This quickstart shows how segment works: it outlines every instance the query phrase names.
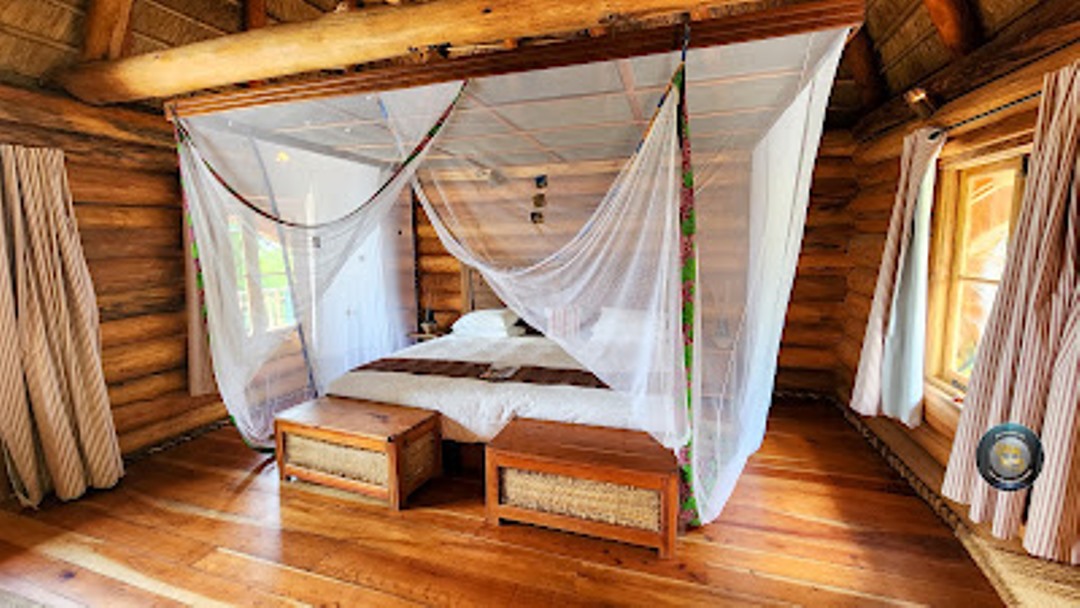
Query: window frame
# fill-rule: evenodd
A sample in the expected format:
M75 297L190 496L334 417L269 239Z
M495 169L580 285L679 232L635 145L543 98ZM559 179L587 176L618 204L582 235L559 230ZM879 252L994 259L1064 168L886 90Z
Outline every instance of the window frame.
M1015 170L1016 175L1009 229L1010 238L1015 228L1026 180L1026 154L1018 153L1004 157L982 159L955 167L945 167L940 171L932 224L931 260L926 371L927 385L948 396L959 407L967 390L967 381L951 369L950 362L956 341L956 325L959 321L961 284L965 280L975 280L961 276L962 257L958 254L965 248L965 229L967 208L968 184L971 177L1007 169Z

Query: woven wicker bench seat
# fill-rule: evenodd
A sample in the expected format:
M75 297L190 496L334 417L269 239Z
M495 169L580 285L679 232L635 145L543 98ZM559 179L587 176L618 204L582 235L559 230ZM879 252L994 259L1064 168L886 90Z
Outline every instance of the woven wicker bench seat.
M661 557L668 557L674 549L678 510L678 469L673 455L644 433L632 431L553 422L520 419L512 421L486 448L486 509L488 521L496 525L507 519L657 548Z
M386 500L395 511L403 507L407 496L429 479L441 472L441 438L438 412L364 400L326 397L303 403L280 413L275 419L278 467L282 481L293 478L361 493Z

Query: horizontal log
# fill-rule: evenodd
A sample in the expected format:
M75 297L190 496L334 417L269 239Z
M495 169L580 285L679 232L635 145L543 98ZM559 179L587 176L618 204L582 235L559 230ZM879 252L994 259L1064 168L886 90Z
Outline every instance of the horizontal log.
M112 413L117 433L121 435L163 420L177 417L211 403L220 403L222 399L218 395L196 397L192 397L185 391L179 391L160 396L149 400L130 403L113 409Z
M72 162L67 162L68 179L73 199L77 203L101 203L117 205L136 205L178 207L181 201L179 182L175 172L117 171L114 167L89 165Z
M847 253L843 252L804 252L799 258L798 264L800 268L828 268L845 269L852 267L852 261Z
M776 388L780 390L795 391L802 391L825 395L831 395L836 389L837 380L833 370L813 370L779 367L776 376Z
M831 129L824 132L819 148L819 157L833 157L850 158L856 149L857 143L850 130Z
M122 108L97 108L81 103L65 96L39 90L33 91L0 84L0 121L48 130L77 134L175 151L175 142L172 128L162 115ZM6 132L3 140L14 141Z
M165 286L176 285L182 290L184 285L184 268L182 259L178 255L174 258L123 258L88 260L89 267L95 291L99 295Z
M872 299L871 297L849 292L846 297L843 306L847 314L853 319L862 323L864 327L872 307Z
M840 178L815 178L812 183L811 188L810 197L812 201L835 199L845 200L849 199L857 193L858 189L858 185L854 174Z
M856 163L856 177L861 190L874 186L886 184L895 189L900 177L900 158L898 149L897 156L884 159L872 164L864 165Z
M185 305L185 294L182 280L176 284L111 293L99 293L96 298L102 321L106 321L131 316L183 310Z
M862 234L884 235L887 234L892 215L890 211L878 211L880 212L865 213L859 214L853 227L855 233Z
M1028 110L989 122L978 128L948 139L941 153L941 159L945 162L967 155L971 155L1001 142L1020 140L1030 144L1033 139L1038 113L1038 107L1032 107Z
M211 403L190 410L171 418L165 419L118 436L119 443L122 453L127 454L152 446L165 440L225 418L227 414L224 404L219 401Z
M1080 37L1080 5L1073 0L1042 0L1003 28L991 41L961 59L954 61L919 84L928 91L932 98L950 102L975 89L983 88L1022 69L1026 66L1060 48L1075 44ZM881 133L910 121L913 117L902 96L899 95L882 106L866 114L852 130L856 139L864 142L879 137ZM948 118L939 118L943 125L955 121ZM972 110L971 115L979 113Z
M824 155L820 149L819 154L814 166L813 181L836 179L851 179L855 177L856 169L854 162L850 156L838 157L832 157Z
M855 217L864 212L875 213L883 211L891 211L895 204L896 196L896 184L879 184L862 190L849 204L849 210Z
M871 267L877 267L880 263L885 243L885 238L883 234L857 234L852 237L849 246L849 251L852 258L863 262Z
M421 273L457 273L461 271L461 264L457 259L450 255L445 255L441 256L423 256L418 259L418 267Z
M175 148L165 148L138 144L114 143L95 136L51 130L0 119L0 130L3 142L27 146L61 148L65 153L65 158L78 164L111 166L124 171L138 170L156 172L174 171L178 163Z
M833 323L827 323L806 325L799 323L787 322L785 326L782 338L782 349L791 346L811 347L821 349L831 349L842 336L839 326Z
M464 310L465 304L464 297L460 290L456 293L442 292L425 292L422 297L423 307L435 310Z
M839 304L843 299L847 289L847 282L842 275L833 276L803 276L796 279L791 296L792 301L803 302L826 302Z
M869 297L872 297L876 287L878 273L876 270L868 268L853 268L847 278L847 288L852 292Z
M832 370L836 364L836 356L831 350L800 347L787 347L780 350L778 362L781 367L817 370Z
M846 309L840 321L840 325L842 336L852 339L861 344L862 339L866 329L867 319L861 316L857 311Z
M810 325L816 325L838 321L840 312L836 305L817 303L791 302L789 305L786 316L786 322L790 323Z
M1080 21L1072 26L1074 38L1071 44L1000 78L985 86L952 101L940 108L929 121L907 123L873 139L860 144L855 156L856 162L862 164L873 164L898 155L904 137L916 128L927 125L931 126L955 123L981 114L1040 90L1046 73L1060 69L1075 62L1080 43ZM1038 101L1029 101L993 115L995 120L1001 120L1011 115L1028 112ZM983 126L977 121L950 133L954 136Z
M102 350L102 364L106 381L111 384L128 381L153 374L182 367L186 361L187 351L187 338L181 335L161 337L123 345Z
M836 354L839 365L853 373L858 369L859 360L861 355L861 335L858 339L850 336L843 336L836 345Z
M420 275L420 288L422 292L460 293L462 288L462 278L460 273L424 273Z
M100 260L116 258L179 258L183 256L183 247L180 229L172 228L155 228L150 227L136 229L80 228L79 233L82 241L83 251L87 260Z
M463 0L432 5L411 5L389 12L361 11L351 18L275 27L177 49L129 59L119 63L83 66L62 80L81 99L103 102L136 99L139 95L162 96L225 84L331 68L401 55L429 45L461 45L463 39L475 36L494 36L483 42L499 42L511 37L534 37L552 26L565 33L590 29L584 22L659 12L681 13L692 7L685 2L651 1L588 2L569 4L550 1L540 5L526 0L491 4ZM181 115L268 103L383 90L388 86L403 87L585 63L669 51L682 34L682 24L666 21L612 29L602 37L557 41L496 52L478 53L446 60L431 52L432 61L364 70L333 79L309 78L225 94L207 95L177 103L177 112ZM691 47L707 47L853 25L862 20L863 3L850 0L797 1L759 11L735 12L695 21ZM282 55L280 49L288 47L295 51ZM190 70L187 76L173 76Z
M102 348L109 348L156 337L185 335L187 327L187 312L181 312L164 313L136 316L102 322L100 325Z
M181 222L181 214L178 208L146 207L101 205L75 205L75 214L80 229L91 229L124 230L150 228L164 228L180 234Z
M851 218L850 214L846 208L827 208L815 206L812 201L808 213L806 223L807 230L827 226L850 226L851 222Z
M186 368L177 368L133 379L125 382L116 383L108 385L108 393L112 407L117 407L138 401L145 401L169 393L188 389L188 376Z

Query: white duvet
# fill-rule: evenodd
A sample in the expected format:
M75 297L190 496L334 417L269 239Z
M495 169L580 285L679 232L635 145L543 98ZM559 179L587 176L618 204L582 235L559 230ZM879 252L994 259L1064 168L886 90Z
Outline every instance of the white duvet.
M443 434L445 438L463 442L488 442L514 417L548 420L610 427L636 429L630 418L630 405L625 397L612 390L569 386L501 382L377 371L351 371L331 383L328 392L333 395L368 399L435 410L443 414ZM585 369L550 339L534 336L489 338L458 336L452 335L415 345L393 354L393 358L431 359L489 363L499 367L526 365L565 369Z

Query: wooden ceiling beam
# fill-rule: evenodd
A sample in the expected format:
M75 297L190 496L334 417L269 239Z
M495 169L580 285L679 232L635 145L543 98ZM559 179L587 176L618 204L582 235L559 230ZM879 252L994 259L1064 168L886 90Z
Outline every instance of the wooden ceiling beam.
M954 57L962 57L980 46L982 39L982 31L978 16L968 0L923 0L932 21L942 42L950 51Z
M316 75L307 78L218 93L209 93L174 100L169 104L178 116L188 116L251 106L322 98L425 85L453 80L474 78L617 59L674 50L682 43L683 25L667 26L608 33L601 39L578 39L443 59L439 58L427 62L377 67L338 76ZM717 46L826 29L858 25L863 17L863 0L815 0L753 12L718 17L693 23L690 48Z
M847 55L853 78L859 90L863 110L868 111L878 106L887 96L888 91L867 30L864 26L850 39L845 51Z
M87 14L85 29L85 40L81 57L83 61L117 60L122 56L126 47L129 34L133 0L91 0Z
M919 83L936 103L945 103L1018 70L1031 63L1064 47L1072 45L1080 38L1080 3L1075 0L1043 0L1003 29L991 40L971 53L954 61ZM852 131L858 141L867 141L878 135L914 119L914 115L905 102L900 94L863 117Z
M244 27L245 31L249 31L266 27L268 19L267 6L266 0L244 0Z
M441 0L434 2L328 14L314 21L279 25L115 61L86 63L61 74L58 81L77 98L96 104L167 97L213 87L366 63L408 55L412 49L445 44L464 46L514 38L550 35L585 30L619 16L647 17L678 13L708 2L678 0L503 0ZM797 0L788 5L752 13L763 30L772 29L772 35L806 30L806 25L828 21L814 11L832 10L835 14L831 21L848 23L862 21L862 2L858 0ZM787 11L788 20L778 24L768 24L785 9L812 9ZM665 42L671 49L670 28L664 28ZM711 3L739 4L730 0L715 0ZM607 37L599 45L611 43Z

